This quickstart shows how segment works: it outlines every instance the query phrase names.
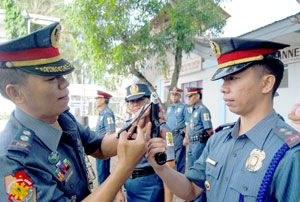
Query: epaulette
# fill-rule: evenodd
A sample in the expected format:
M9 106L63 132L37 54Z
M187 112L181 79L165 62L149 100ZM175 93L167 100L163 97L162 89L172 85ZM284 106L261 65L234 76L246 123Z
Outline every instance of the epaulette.
M279 126L273 129L274 133L280 137L288 146L290 148L291 148L299 144L300 144L300 133L299 133L295 130L291 129L287 127L281 126Z
M18 151L23 153L27 155L31 150L33 140L34 136L35 133L31 130L27 128L20 128L15 137L12 141L10 145L8 147L8 151Z
M229 123L223 124L219 126L215 129L215 133L216 133L224 129L231 128L234 126L235 122L233 122Z

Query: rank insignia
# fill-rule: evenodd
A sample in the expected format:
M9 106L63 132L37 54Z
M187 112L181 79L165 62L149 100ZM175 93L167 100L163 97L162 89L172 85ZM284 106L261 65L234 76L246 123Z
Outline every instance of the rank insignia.
M250 172L255 172L259 170L262 166L264 158L265 160L266 155L264 151L262 150L257 149L253 149L251 152L249 157L246 162L246 169Z
M173 137L171 132L167 132L166 135L167 146L174 146Z
M5 177L5 182L6 192L9 196L8 195L8 200L11 202L15 202L19 201L26 202L36 202L36 189L33 185L33 182L27 174L23 171L20 171L16 172L14 177L11 175Z
M108 124L112 124L113 122L113 121L112 117L108 117L107 120Z

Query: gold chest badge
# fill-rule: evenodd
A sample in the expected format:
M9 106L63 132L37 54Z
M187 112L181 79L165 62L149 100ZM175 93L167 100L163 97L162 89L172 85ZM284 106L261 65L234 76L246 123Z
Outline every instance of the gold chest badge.
M251 152L249 157L246 162L246 169L250 172L255 172L259 170L262 167L263 163L264 158L265 160L266 155L264 151L262 150L257 149L253 149Z

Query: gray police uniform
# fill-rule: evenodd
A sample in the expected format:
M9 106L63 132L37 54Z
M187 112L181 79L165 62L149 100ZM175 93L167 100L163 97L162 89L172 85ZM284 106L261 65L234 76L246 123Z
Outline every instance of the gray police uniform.
M90 131L88 127L77 126L66 112L59 116L58 121L63 130L63 132L39 120L35 119L28 115L18 108L12 113L4 130L0 135L0 161L2 164L0 171L0 175L2 179L0 183L0 201L13 201L17 200L22 201L80 201L90 193L87 169L84 160L84 149L87 154L93 154L100 146L102 139Z
M173 141L174 139L175 155L175 169L183 174L185 171L186 148L182 143L183 143L183 139L185 135L185 122L189 122L186 118L186 107L182 102L178 102L178 103L170 105L167 109L166 118L167 116L167 124L171 131L172 131Z
M164 192L163 183L159 176L155 172L145 157L139 162L139 163L134 170L130 178L126 181L125 186L127 197L127 202L142 202L140 201L147 202L164 202ZM167 156L167 161L174 160L174 144L170 144L169 141L173 141L167 139L168 149L166 152ZM164 124L160 127L164 127L168 130L166 125ZM125 123L128 124L132 121L130 120ZM171 133L167 132L167 136Z
M110 132L114 132L116 131L115 126L115 118L112 110L107 106L105 106L104 109L99 112L99 116L96 127L96 134L102 138L103 138L106 133ZM105 180L110 174L110 157L109 159L103 160L96 160L96 164L98 180L98 185L102 184Z
M196 160L200 157L204 148L206 144L206 140L205 139L202 143L201 140L201 136L203 132L207 129L208 129L212 128L211 117L210 113L207 107L200 101L193 107L193 111L190 117L189 125L188 130L189 143L188 160L188 167L191 168Z
M284 143L284 140L293 143L293 147L287 151L279 163L273 177L270 185L267 191L268 201L299 201L300 197L300 175L298 172L300 165L300 157L299 134L295 135L295 130L279 118L273 109L273 111L246 133L238 136L239 126L239 119L233 127L228 127L214 135L209 139L201 157L197 160L192 168L185 174L187 178L200 187L206 190L207 201L242 201L249 202L256 201L259 189L265 174L275 154ZM284 136L283 140L280 136Z

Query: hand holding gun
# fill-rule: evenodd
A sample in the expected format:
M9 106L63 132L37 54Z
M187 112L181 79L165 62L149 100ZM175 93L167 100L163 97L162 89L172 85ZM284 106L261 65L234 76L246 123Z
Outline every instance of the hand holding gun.
M156 93L154 92L152 92L151 97L151 107L150 120L152 124L151 133L151 138L154 138L161 137L160 133L160 129L159 116L158 117L159 111L159 106L158 97ZM160 152L155 154L155 159L157 163L157 164L162 165L166 163L167 157L167 156L165 152Z

